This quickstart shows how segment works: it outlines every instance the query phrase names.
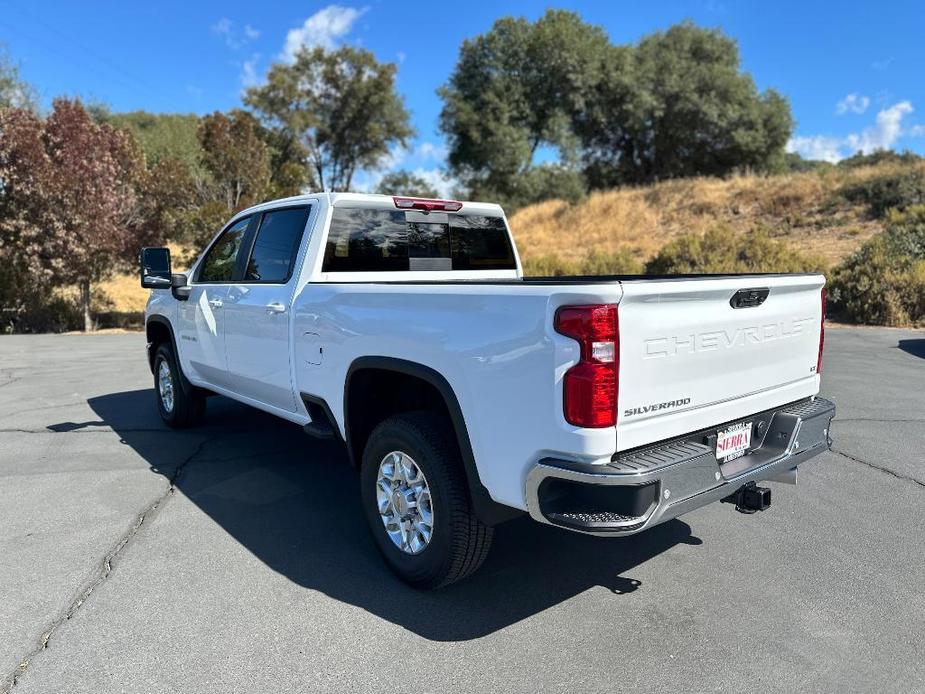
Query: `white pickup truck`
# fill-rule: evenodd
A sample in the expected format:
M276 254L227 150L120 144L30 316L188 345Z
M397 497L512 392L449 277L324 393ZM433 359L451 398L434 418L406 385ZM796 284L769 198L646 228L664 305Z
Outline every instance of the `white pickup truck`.
M624 537L715 501L731 501L743 513L766 509L771 491L756 484L768 480L796 482L796 466L828 449L834 404L818 396L823 345L824 277L818 274L525 278L501 207L491 204L327 192L274 201L240 212L222 229L185 274L172 274L168 249L142 250L141 285L153 288L146 312L148 350L159 414L170 427L192 426L203 417L207 395L221 394L303 426L308 434L341 439L359 473L361 499L373 536L387 563L405 581L426 589L448 584L475 571L487 555L494 526L525 511L536 521L596 535Z

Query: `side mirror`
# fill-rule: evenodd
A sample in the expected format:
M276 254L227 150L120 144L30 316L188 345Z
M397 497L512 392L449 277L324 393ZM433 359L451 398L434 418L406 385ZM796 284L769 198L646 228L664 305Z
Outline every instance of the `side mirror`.
M170 250L166 248L143 248L141 252L141 287L152 289L158 288L167 290L173 286L171 267Z

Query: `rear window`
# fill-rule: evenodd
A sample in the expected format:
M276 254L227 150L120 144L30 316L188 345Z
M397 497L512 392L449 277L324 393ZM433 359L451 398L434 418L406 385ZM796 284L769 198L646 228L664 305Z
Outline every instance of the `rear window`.
M502 217L477 215L364 208L336 207L334 211L327 242L322 271L329 272L423 271L428 270L514 270L516 266L508 234Z

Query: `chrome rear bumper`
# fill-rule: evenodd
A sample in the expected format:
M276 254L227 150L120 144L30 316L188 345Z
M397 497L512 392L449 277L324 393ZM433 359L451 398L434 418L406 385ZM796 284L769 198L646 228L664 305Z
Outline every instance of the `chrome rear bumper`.
M680 439L619 454L609 464L589 465L551 459L540 460L528 474L525 491L529 513L535 520L586 533L611 536L633 534L728 496L747 483L788 477L789 471L830 448L830 423L835 414L835 404L823 398L817 397L740 419L754 422L753 437L757 444L747 455L721 465L714 454L715 433L737 422L730 422Z

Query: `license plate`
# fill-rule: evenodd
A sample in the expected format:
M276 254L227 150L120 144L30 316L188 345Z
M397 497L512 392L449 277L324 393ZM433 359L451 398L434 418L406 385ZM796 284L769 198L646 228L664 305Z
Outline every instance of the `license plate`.
M735 425L727 429L717 433L716 452L716 456L720 461L727 462L744 455L751 442L752 422L748 422Z

